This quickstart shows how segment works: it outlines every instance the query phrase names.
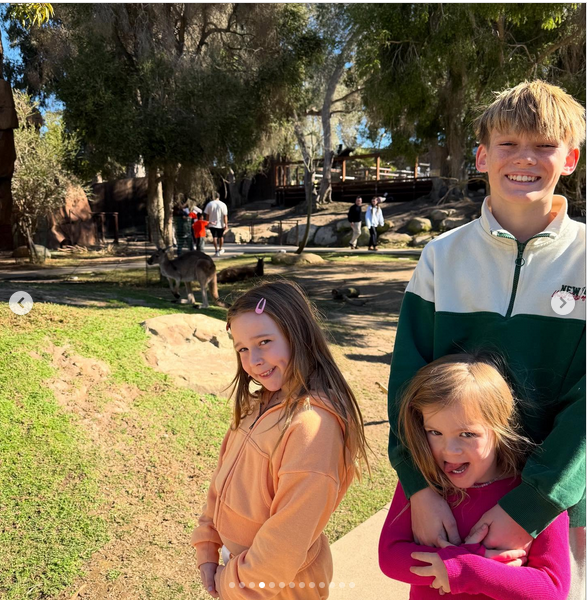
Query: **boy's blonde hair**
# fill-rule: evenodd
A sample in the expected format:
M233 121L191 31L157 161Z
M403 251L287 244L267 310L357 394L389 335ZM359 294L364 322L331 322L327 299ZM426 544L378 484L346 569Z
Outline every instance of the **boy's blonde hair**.
M482 423L493 432L495 437L497 464L500 476L514 476L520 472L526 453L534 444L520 434L515 400L510 387L501 372L503 368L497 357L480 353L447 355L420 369L410 382L401 399L399 415L399 437L410 453L415 464L430 486L436 489L445 497L455 495L459 503L466 495L462 489L456 487L437 464L430 448L425 429L422 411L426 408L433 407L440 410L456 403L462 404L469 418Z
M489 145L491 131L497 131L503 133L509 131L539 136L554 141L566 143L569 148L579 148L585 140L585 108L575 100L561 88L547 83L541 80L527 81L498 93L495 101L487 107L474 123L478 141L482 144Z

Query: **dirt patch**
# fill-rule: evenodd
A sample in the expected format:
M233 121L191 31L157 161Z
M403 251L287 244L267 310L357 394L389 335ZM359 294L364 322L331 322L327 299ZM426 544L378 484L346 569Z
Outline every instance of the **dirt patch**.
M177 314L153 318L141 323L149 335L149 349L146 356L148 364L154 369L169 375L177 385L189 388L201 393L209 393L219 395L225 393L236 371L235 353L224 322L201 314L192 315Z

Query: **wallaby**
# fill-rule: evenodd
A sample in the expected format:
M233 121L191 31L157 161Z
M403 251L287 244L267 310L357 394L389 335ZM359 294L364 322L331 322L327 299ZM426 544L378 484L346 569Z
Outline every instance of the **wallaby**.
M218 273L218 283L231 283L255 277L262 277L264 274L264 258L258 258L257 264L254 266L246 266L235 268L228 268L224 269Z
M181 282L185 284L188 300L195 306L195 301L191 283L198 280L202 293L202 308L209 308L207 292L208 288L217 306L226 306L219 298L218 293L216 267L212 258L200 251L193 251L184 253L176 259L170 260L166 253L167 249L158 249L147 261L148 265L159 264L162 275L168 278L170 288L177 301L182 297L179 290Z

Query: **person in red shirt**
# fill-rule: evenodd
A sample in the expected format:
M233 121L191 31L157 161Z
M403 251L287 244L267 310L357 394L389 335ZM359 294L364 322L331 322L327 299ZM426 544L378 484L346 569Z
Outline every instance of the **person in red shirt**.
M195 250L202 252L204 252L205 240L206 232L206 228L210 222L204 219L204 215L201 211L197 213L191 213L190 216L193 214L195 219L192 225L193 234L195 245Z

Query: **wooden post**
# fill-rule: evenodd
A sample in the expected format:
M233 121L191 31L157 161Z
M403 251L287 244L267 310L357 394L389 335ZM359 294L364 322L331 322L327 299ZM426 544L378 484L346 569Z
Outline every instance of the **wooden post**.
M418 177L418 156L416 156L414 172L414 179L417 179Z
M341 181L344 182L345 182L346 176L346 160L344 157L342 161L341 177Z
M118 221L118 212L114 212L113 214L114 218L114 244L119 244L119 240Z
M377 155L376 160L376 180L379 181L380 179L380 155Z

